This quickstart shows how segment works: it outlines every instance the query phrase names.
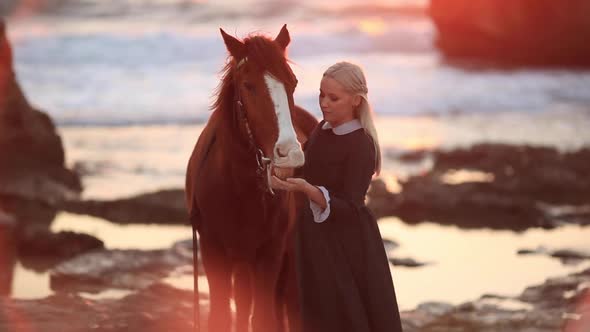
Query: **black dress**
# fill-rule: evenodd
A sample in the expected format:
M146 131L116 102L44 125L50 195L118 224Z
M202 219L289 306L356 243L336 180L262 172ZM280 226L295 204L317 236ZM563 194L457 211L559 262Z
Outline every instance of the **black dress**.
M374 171L375 161L375 152L371 137L361 128L344 135L335 135L331 129L322 130L323 120L313 132L305 148L306 163L303 167L303 176L311 184L325 187L330 195L330 215L323 223L315 223L311 209L306 207L297 227L297 262L300 299L304 332L393 332L402 331L398 307L387 258L376 220L365 205L364 199Z

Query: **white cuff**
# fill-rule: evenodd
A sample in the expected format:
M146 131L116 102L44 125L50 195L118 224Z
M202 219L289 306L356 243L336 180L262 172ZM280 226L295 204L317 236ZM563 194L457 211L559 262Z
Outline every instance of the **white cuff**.
M315 223L320 223L324 221L329 217L330 213L330 197L329 193L326 188L322 186L318 186L318 187L324 196L324 197L326 201L326 208L322 210L321 206L318 204L310 200L309 202L314 218Z

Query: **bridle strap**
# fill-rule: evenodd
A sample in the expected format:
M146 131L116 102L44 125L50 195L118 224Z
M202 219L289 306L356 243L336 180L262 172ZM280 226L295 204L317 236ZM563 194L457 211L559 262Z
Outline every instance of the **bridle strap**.
M256 144L246 113L243 109L243 105L241 96L240 89L235 78L235 72L234 75L234 97L235 101L234 108L234 114L238 116L240 121L244 123L244 125L248 139L249 149L255 153L257 165L256 171L257 177L263 181L262 189L272 195L276 195L275 194L270 184L272 176L272 167L271 169L272 160L264 155L264 152ZM245 57L237 64L236 69L242 65L247 61L247 57Z

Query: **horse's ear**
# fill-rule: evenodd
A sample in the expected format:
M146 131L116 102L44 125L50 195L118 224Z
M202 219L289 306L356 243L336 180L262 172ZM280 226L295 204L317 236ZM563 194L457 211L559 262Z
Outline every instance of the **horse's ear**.
M238 60L242 59L245 55L246 53L246 49L245 45L241 41L234 37L227 34L224 30L220 28L220 31L227 49L231 55L232 56L236 59Z
M275 39L275 41L284 51L290 42L290 37L288 29L287 31L287 26L288 25L284 24L279 33Z

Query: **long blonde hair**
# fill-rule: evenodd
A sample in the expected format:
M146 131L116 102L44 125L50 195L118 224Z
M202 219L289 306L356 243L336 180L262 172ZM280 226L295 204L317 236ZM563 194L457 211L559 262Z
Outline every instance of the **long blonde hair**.
M357 95L361 97L361 101L355 111L355 117L358 118L366 133L372 137L375 149L375 173L379 175L381 168L381 158L380 147L377 132L374 123L372 108L368 99L368 90L365 76L361 67L353 63L342 61L331 66L324 72L323 77L329 77L340 83L347 91L353 95Z

